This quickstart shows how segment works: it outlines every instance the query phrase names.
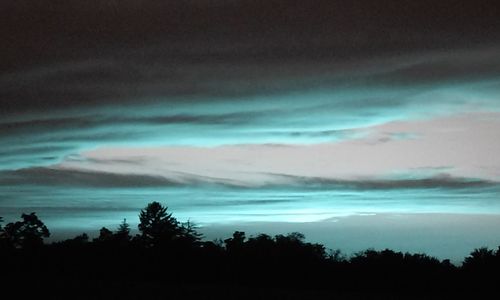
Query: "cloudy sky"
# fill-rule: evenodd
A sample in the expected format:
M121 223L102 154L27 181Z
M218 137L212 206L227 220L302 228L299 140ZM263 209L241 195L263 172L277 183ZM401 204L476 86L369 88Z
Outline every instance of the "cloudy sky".
M407 251L423 251L444 257L461 257L474 247L500 245L497 229L500 223L500 8L491 1L296 1L292 0L64 1L17 1L4 1L0 9L0 35L4 40L0 53L0 214L9 222L24 212L36 211L58 237L83 231L94 234L101 225L113 227L125 218L136 225L138 210L150 201L162 201L182 221L189 219L201 225L208 238L222 237L242 227L251 232L304 231L311 240L350 251L371 247L390 247Z

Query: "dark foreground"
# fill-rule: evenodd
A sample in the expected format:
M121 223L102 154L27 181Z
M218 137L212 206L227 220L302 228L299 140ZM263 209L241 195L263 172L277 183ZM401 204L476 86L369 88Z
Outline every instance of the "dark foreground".
M497 298L500 287L500 252L482 248L474 250L461 266L452 265L447 259L442 261L424 254L411 254L385 250L381 251L367 250L348 258L335 251L327 251L323 245L306 243L301 233L272 236L264 234L247 238L243 232L236 231L229 240L209 242L202 241L192 224L180 224L158 203L152 203L140 213L140 234L132 237L125 220L115 232L102 227L99 237L91 241L83 234L72 239L47 245L42 242L50 233L35 214L23 215L21 221L10 223L0 229L1 289L3 295L12 294L14 298L73 299L454 299L459 297L476 298L491 292Z

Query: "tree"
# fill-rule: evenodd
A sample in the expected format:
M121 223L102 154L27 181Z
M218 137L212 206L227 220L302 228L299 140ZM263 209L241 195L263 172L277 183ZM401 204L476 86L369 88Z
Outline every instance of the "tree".
M468 257L466 257L463 263L463 267L467 269L470 268L484 268L493 267L496 259L495 252L487 247L482 247L473 250Z
M286 235L287 236L281 235L277 235L275 236L275 240L278 244L282 244L286 245L295 244L301 245L304 244L305 237L304 234L297 232L293 232Z
M73 238L72 241L73 241L78 244L83 244L88 243L89 238L87 234L85 233L83 233Z
M226 250L230 252L241 251L244 245L246 237L244 232L239 231L235 231L233 234L232 238L227 238L229 239L224 240Z
M195 230L198 228L194 223L189 220L186 223L182 224L181 229L182 233L181 234L183 240L186 241L191 244L194 244L199 243L203 235Z
M95 239L94 238L94 242L109 242L113 240L113 235L112 231L106 228L107 227L102 227L99 232L99 237Z
M54 243L52 244L66 247L70 247L79 248L83 246L89 242L89 238L87 234L85 233L81 233L83 234L78 235L73 238L72 238L62 241Z
M35 248L39 247L43 245L43 238L46 238L50 236L50 232L43 222L38 218L34 212L28 214L22 214L21 217L24 220L13 223L7 224L4 230L7 237L15 248Z
M0 217L0 250L7 247L9 244L7 237L3 228L1 224L3 223L3 219L4 218Z
M167 207L162 206L159 202L152 202L147 205L145 209L141 210L139 216L140 222L138 227L142 235L143 242L148 246L154 246L163 243L169 242L179 237L182 232L182 229L179 225L178 221L169 213L167 213Z
M12 242L9 236L5 230L6 229L2 227L1 223L3 223L3 219L4 218L0 217L0 251L2 250L11 249L13 246Z
M124 243L128 242L131 240L130 231L130 226L127 222L126 219L123 219L122 223L119 225L117 230L115 234L114 235L117 240Z

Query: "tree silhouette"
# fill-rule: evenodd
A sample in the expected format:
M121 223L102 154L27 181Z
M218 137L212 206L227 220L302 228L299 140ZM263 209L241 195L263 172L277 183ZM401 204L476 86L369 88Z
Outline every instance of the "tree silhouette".
M89 239L88 235L86 233L82 233L82 234L77 236L72 239L75 243L82 244L87 243Z
M119 242L129 242L131 238L130 233L130 225L127 223L126 219L123 219L122 223L119 225L117 230L115 234L114 235Z
M2 216L1 218L0 216L0 250L8 247L10 243L9 242L6 234L2 226L3 220Z
M495 261L497 260L498 252L496 253L492 250L486 247L482 247L476 249L470 253L470 256L466 257L463 263L463 267L466 269L474 268L479 269L483 269L495 266Z
M286 235L287 236L281 235L276 235L275 238L276 242L281 243L286 243L303 244L304 242L305 238L304 234L297 232L293 232Z
M86 244L89 243L89 238L87 234L85 233L81 233L83 234L78 235L73 238L68 239L63 241L53 243L53 245L57 245L61 246L72 247L76 248L81 247Z
M101 243L105 242L109 242L113 240L113 232L105 227L103 227L99 230L99 234L98 238L94 239L95 242L101 242Z
M13 223L8 223L5 228L5 233L10 241L14 247L19 248L35 248L39 247L43 245L43 238L49 237L50 233L48 229L40 219L36 215L33 211L32 213L28 214L22 214L21 218L24 220Z
M163 207L159 202L152 202L147 205L145 209L141 210L139 216L140 222L138 227L142 235L143 242L149 247L157 245L161 243L167 243L178 237L182 232L178 222L170 213L167 213L167 207Z
M196 231L197 227L194 223L189 220L186 223L182 224L181 229L181 236L183 240L191 244L195 244L200 242L203 235Z
M244 245L245 239L245 232L237 231L236 230L233 234L232 238L229 238L225 240L224 241L226 249L230 252L234 252L241 251L241 250Z
M23 220L0 226L0 247L2 260L2 273L8 274L11 281L26 287L27 281L19 282L20 275L31 274L29 279L41 284L51 284L57 280L64 286L75 281L90 283L92 291L101 292L108 288L125 287L128 293L129 283L138 283L136 293L143 296L145 283L154 287L161 282L214 285L231 283L253 285L266 289L268 287L292 291L297 287L304 291L310 289L316 291L318 287L326 292L332 291L334 295L348 291L383 292L384 299L394 291L398 294L407 290L429 292L441 291L440 298L450 298L448 293L458 290L494 289L498 287L496 275L500 269L500 248L493 250L486 248L475 249L460 268L452 265L449 260L440 261L428 255L397 252L389 249L381 250L368 249L348 258L343 257L339 251L327 254L324 245L307 242L303 234L296 232L274 235L260 234L246 238L244 231L236 231L226 241L203 242L193 223L189 221L181 225L159 202L152 202L140 212L140 233L131 241L129 225L125 218L114 232L102 226L98 237L89 243L86 233L61 242L44 245L43 238L49 236L49 231L34 213L21 215ZM91 286L95 281L104 282L110 281L111 285ZM43 251L24 250L43 246ZM248 299L258 298L249 295ZM275 298L282 298L277 293Z

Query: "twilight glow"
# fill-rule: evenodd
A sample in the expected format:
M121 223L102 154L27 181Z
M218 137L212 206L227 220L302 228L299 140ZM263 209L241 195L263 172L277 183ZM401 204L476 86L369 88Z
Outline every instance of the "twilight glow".
M96 17L91 25L103 30L93 31L81 24L91 12L69 1L79 39L73 42L66 29L47 25L37 29L49 42L42 44L30 33L34 23L8 33L17 38L3 51L0 78L0 215L8 222L24 212L36 211L57 237L84 232L93 235L101 226L115 226L124 218L137 225L137 211L150 201L163 202L180 221L192 220L200 225L208 238L223 237L240 228L250 233L303 231L310 240L347 251L355 251L370 247L386 247L459 259L474 247L499 244L500 206L500 54L498 20L484 11L481 21L473 19L467 28L460 27L461 19L428 19L427 11L417 9L405 20L391 17L387 23L377 21L396 12L384 11L374 19L348 5L336 15L337 3L324 4L332 9L325 26L317 18L325 12L306 3L311 15L295 18L297 24L281 18L261 0L251 4L244 1L186 1L184 17L172 18L171 24L159 18L153 26L143 16L132 14L124 26L112 25ZM118 8L98 7L109 20L121 20L130 3ZM54 11L12 4L13 11L50 17ZM290 6L289 16L297 16L305 7ZM26 49L26 44L40 48L36 55ZM365 20L363 28L345 20ZM234 12L242 13L240 22L232 17ZM428 23L428 31L414 24ZM370 1L358 1L363 5L370 6Z

